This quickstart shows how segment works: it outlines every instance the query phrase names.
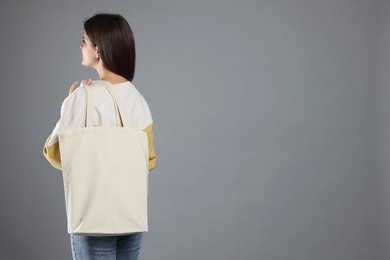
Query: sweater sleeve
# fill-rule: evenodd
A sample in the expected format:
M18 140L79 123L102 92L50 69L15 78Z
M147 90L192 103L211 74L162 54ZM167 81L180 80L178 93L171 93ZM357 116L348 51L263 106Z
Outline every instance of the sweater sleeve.
M75 94L72 95L65 98L62 104L60 114L61 114L60 118L56 124L56 125L52 132L46 140L43 149L43 155L53 167L59 170L62 170L62 167L60 153L58 133L59 129L64 125L69 124L69 111L72 105Z
M148 138L149 160L149 172L155 168L156 160L156 155L153 142L154 142L153 126L153 123L149 124L144 130L147 134Z
M60 151L59 145L58 132L60 125L63 120L63 116L61 116L61 118L57 123L55 127L52 132L46 140L46 141L43 148L43 154L44 156L53 167L59 170L62 170Z
M50 134L46 141L43 148L43 154L44 156L49 162L53 167L59 170L63 170L62 169L60 154L59 143L58 141L51 145L49 145L49 142L52 137Z

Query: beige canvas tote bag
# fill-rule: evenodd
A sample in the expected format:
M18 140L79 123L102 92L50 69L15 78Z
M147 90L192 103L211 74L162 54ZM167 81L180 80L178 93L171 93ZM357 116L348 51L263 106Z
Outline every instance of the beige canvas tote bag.
M148 231L147 208L148 182L148 143L147 134L143 131L129 127L123 106L113 86L108 82L100 81L106 88L114 100L117 120L117 127L94 127L92 118L93 114L93 99L92 92L88 86L83 86L87 92L87 101L84 127L77 128L65 128L59 130L59 139L64 187L68 233L100 236L128 234L138 232L144 232Z

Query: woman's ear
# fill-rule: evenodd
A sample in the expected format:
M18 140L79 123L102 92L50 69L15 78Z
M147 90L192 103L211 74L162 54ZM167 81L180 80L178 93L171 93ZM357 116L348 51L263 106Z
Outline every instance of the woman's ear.
M100 55L98 47L96 45L95 50L95 57L96 59L100 59Z

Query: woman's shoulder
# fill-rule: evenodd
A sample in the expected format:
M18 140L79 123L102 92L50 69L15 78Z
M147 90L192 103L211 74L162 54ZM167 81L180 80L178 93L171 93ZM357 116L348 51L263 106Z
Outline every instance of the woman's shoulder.
M85 100L86 94L85 86L81 84L80 84L78 88L77 88L69 95L65 98L62 105L63 109L73 107L78 104L79 105Z
M141 103L145 103L146 105L146 101L144 97L141 93L135 86L132 82L128 81L120 83L111 85L116 91L124 100L128 102ZM91 86L94 88L100 88L104 87L105 82L103 81L97 80L96 82L95 80Z
M115 88L116 92L120 97L122 102L127 108L128 113L130 113L133 117L138 119L138 127L143 129L144 128L153 122L152 116L147 102L143 95L141 93L135 86L132 82L128 81L117 84L112 85L113 88ZM92 85L86 87L99 88L104 89L104 84L107 84L103 81L96 80L98 81L93 81Z
M135 113L134 115L138 118L139 122L138 123L139 128L143 129L153 122L151 112L148 104L145 98L139 90L135 86L132 82L126 82L128 83L118 85L118 90L122 92L126 104L128 104L128 108Z

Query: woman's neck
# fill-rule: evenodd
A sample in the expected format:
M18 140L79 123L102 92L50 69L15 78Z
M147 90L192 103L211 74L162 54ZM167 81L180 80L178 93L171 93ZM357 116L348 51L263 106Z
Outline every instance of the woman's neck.
M104 68L100 69L96 69L99 75L99 77L102 81L103 80L110 82L112 84L117 84L125 82L129 81L128 80L122 76L121 76L110 71Z

